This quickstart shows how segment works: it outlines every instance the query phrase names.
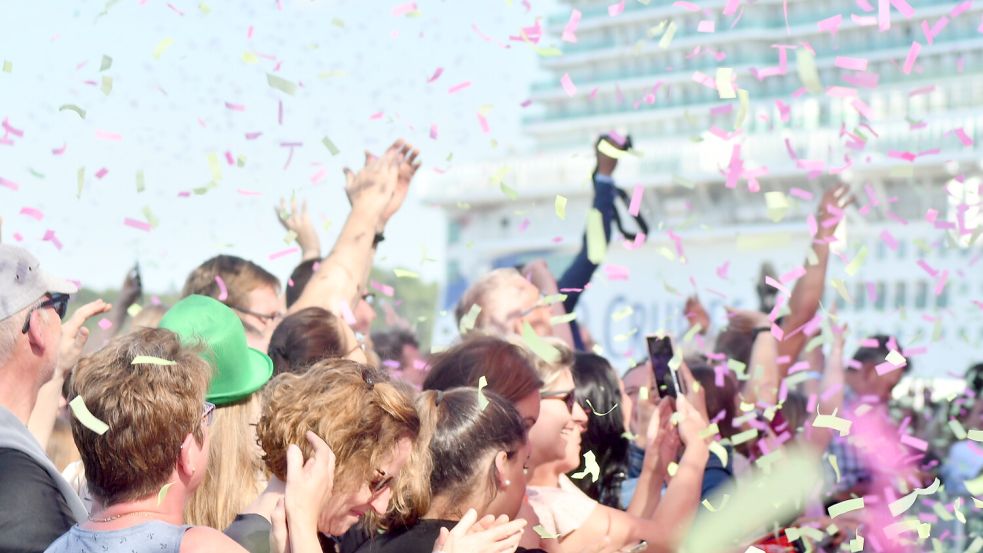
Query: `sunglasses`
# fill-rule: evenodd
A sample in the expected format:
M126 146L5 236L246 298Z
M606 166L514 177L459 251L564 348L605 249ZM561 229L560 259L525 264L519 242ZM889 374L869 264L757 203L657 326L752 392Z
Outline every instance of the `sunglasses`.
M235 306L230 306L231 308L243 313L254 316L266 322L273 322L283 318L283 314L279 312L269 314L265 314Z
M540 397L543 399L553 399L562 400L565 404L569 412L572 413L575 402L576 403L575 390L571 390L565 391L541 392Z
M58 314L60 319L64 319L67 312L67 308L70 296L68 294L56 293L49 293L47 299L29 311L22 329L22 333L26 334L30 328L31 317L34 312L41 309L54 308Z

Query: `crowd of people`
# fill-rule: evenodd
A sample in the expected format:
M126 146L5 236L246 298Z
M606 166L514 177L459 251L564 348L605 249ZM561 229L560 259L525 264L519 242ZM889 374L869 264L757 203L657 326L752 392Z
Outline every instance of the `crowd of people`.
M368 156L361 171L345 173L351 211L331 252L324 258L306 206L280 205L279 220L296 237L304 257L285 283L259 265L233 255L217 255L191 270L177 303L132 309L140 294L138 275L129 275L117 306L98 301L80 306L65 320L75 285L45 272L34 255L16 246L0 246L0 552L179 552L201 551L395 553L694 551L690 541L706 517L729 517L725 504L791 457L804 458L824 473L802 497L759 497L760 503L787 503L781 512L768 510L721 541L720 551L916 551L927 547L926 519L910 519L912 504L933 501L936 520L963 516L958 499L982 494L983 451L971 439L983 413L983 365L971 368L965 391L942 403L927 396L897 403L892 392L913 363L895 336L864 336L852 356L843 350L850 329L822 304L831 247L838 224L854 200L845 185L832 186L820 199L802 272L792 289L764 295L760 310L729 310L727 326L717 330L696 296L680 307L690 331L671 338L670 380L661 379L653 356L620 375L572 315L599 265L586 230L580 251L557 279L543 261L492 270L474 281L458 303L459 341L430 355L407 327L372 333L375 310L367 284L375 250L407 195L420 162L413 146L397 140L382 156ZM607 241L622 228L613 173L631 141L612 132L597 141L593 204ZM101 314L113 321L114 337L91 340L85 322Z

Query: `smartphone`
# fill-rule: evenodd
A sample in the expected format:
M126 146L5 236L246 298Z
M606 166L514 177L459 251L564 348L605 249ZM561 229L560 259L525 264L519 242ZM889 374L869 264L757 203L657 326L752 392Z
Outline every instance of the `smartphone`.
M685 394L685 390L681 385L681 381L677 372L671 368L669 363L674 355L672 343L668 336L647 335L646 340L655 381L655 387L660 396L677 397L680 393Z

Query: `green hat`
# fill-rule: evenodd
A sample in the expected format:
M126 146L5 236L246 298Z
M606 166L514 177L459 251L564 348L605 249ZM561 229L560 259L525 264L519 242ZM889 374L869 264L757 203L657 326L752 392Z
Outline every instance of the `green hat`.
M270 380L273 370L272 360L264 353L247 346L244 326L234 311L222 303L210 297L199 295L191 295L181 300L167 311L159 326L172 331L179 335L183 343L188 345L202 343L207 347L201 356L213 367L214 372L205 399L217 405L223 405L243 399L259 389Z

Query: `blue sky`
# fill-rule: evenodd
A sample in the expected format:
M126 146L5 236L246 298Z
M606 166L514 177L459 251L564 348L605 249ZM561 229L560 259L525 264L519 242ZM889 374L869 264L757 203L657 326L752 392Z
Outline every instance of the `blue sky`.
M8 6L0 34L0 61L8 62L9 71L0 72L0 115L12 129L6 135L14 144L0 144L0 176L19 190L0 185L0 206L4 242L15 243L14 234L52 271L97 288L118 285L130 264L141 261L146 289L160 291L179 288L189 270L218 251L249 257L285 278L299 257L268 258L288 246L272 209L282 195L308 199L321 231L323 250L329 248L349 208L342 192L341 167L361 165L363 148L381 152L396 137L405 137L422 148L425 171L481 159L501 159L530 148L519 127L530 82L543 77L533 50L507 38L557 9L556 1L417 1L418 15L394 15L404 1L200 0L111 0L107 3L31 2ZM413 196L391 224L377 260L380 266L413 268L432 280L443 277L444 226L440 214ZM269 86L268 73L298 85L293 96ZM123 225L126 218L148 221L148 212L158 225L148 232ZM52 229L63 249L41 239ZM219 174L218 185L199 195L192 191L206 186ZM321 141L326 136L339 148L334 157ZM490 132L481 131L478 112L485 112ZM71 104L85 110L85 118L61 106ZM137 172L142 172L146 190L137 192ZM234 161L244 157L244 166L227 164L226 151ZM423 250L438 261L421 264ZM104 94L104 77L113 80L110 92ZM470 85L452 94L449 89L466 81ZM427 82L440 67L444 71L432 84ZM113 59L110 67L102 69L104 56ZM429 138L435 124L438 139Z

